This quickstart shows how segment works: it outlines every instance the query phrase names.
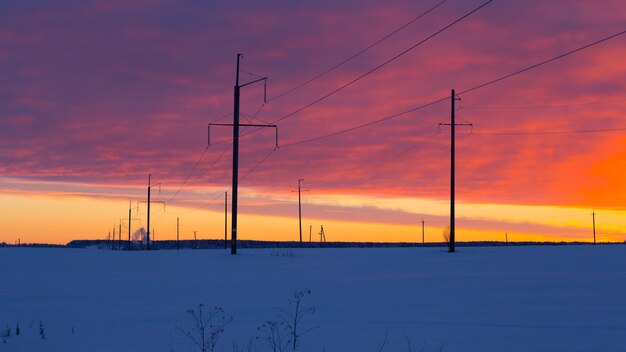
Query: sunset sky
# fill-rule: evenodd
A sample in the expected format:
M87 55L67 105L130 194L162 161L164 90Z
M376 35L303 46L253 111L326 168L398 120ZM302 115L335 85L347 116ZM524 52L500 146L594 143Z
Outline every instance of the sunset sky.
M473 127L457 127L457 241L508 240L591 241L594 210L599 241L626 241L626 33L588 48L473 91L481 85L626 30L626 3L622 0L491 1L483 0L352 0L178 1L2 0L0 10L0 242L34 242L65 243L73 239L102 239L127 216L130 201L133 215L145 227L147 174L152 174L154 201L152 222L157 240L176 238L176 218L180 218L182 238L224 238L224 192L230 192L232 152L230 127L211 128L211 146L207 146L207 124L232 122L236 54L242 53L240 79L242 84L267 75L267 103L263 103L263 83L241 88L241 123L277 123L280 149L274 150L274 131L242 129L240 157L239 239L298 240L297 180L303 178L303 232L317 241L321 224L329 241L421 241L421 220L426 223L426 241L441 241L449 210L450 139L449 124L451 88L458 92L457 123L472 123ZM399 115L435 101L440 102Z

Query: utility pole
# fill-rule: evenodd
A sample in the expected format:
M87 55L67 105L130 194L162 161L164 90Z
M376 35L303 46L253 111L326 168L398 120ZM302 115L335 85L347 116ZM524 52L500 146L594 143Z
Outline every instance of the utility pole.
M180 249L179 240L179 217L177 217L177 239L176 241L177 245L177 249Z
M301 182L305 180L303 179L298 179L298 191L297 189L298 194L298 198L299 218L299 239L301 244L303 242L302 237L302 221L301 202L301 192L304 191L310 191L308 190L301 190Z
M194 249L195 249L199 248L197 246L197 231L193 231L194 233Z
M120 219L119 227L118 238L118 250L121 250L121 239L122 229L121 231L122 223L122 219Z
M130 251L131 245L131 214L132 202L133 201L129 202L128 217L128 248Z
M115 238L116 237L115 230L115 223L113 226L113 235L111 239L111 250L114 250Z
M309 239L309 244L311 241L312 227L312 223L310 226Z
M459 125L466 126L474 126L468 123L462 124L455 124L455 101L461 99L456 97L454 88L451 91L451 122L447 124L440 123L439 125L449 125L451 128L451 163L450 170L451 168L450 177L450 229L449 252L455 252L455 126Z
M150 210L151 184L151 174L149 174L148 188L147 193L147 232L146 236L147 242L147 250L150 250Z
M228 208L228 204L227 200L228 196L228 192L226 190L225 194L224 211L224 245L226 250L227 248L227 222Z
M326 242L326 241L323 225L321 225L320 232L320 242Z
M596 231L595 214L596 216L595 209L592 214L593 224L593 234L594 244L596 244Z
M421 223L422 225L422 244L426 243L425 242L425 222L423 218L422 219Z
M147 250L150 250L150 216L151 194L151 188L154 187L159 186L159 191L161 183L159 183L152 185L151 182L151 174L149 174L148 186L147 205L147 217L146 238ZM163 202L158 202L161 203L166 204Z
M246 86L259 82L264 81L266 86L267 77L263 77L253 81L240 85L239 82L239 70L241 54L237 54L236 75L234 90L234 101L233 124L227 124L209 123L208 127L209 143L210 146L210 125L223 126L233 126L233 151L232 174L232 199L231 232L231 254L234 255L237 253L237 220L238 192L238 169L239 147L239 129L241 126L252 127L261 127L259 128L270 127L275 128L276 132L276 144L275 148L278 148L278 126L274 125L248 124L241 124L239 120L240 94L240 89ZM265 89L264 98L264 102L267 102Z

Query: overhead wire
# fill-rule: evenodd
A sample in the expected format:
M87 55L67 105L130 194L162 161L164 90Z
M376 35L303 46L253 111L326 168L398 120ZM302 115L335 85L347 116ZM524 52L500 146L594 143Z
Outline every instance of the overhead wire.
M396 118L403 115L429 107L449 99L449 97L446 97L406 110L381 118L365 123L348 128L337 131L327 134L298 141L285 144L282 145L281 148L286 148L301 144L308 143L332 137L353 131L359 129L383 122L389 120Z
M583 103L561 104L535 105L519 106L471 106L464 106L463 109L474 110L515 110L534 109L557 108L564 108L586 106L594 105L615 104L626 103L626 99L614 99L616 100L611 100L588 102Z
M187 183L190 177L196 169L201 160L203 159L205 155L209 148L210 147L206 146L198 159L195 163L191 170L187 175L185 179L181 185L168 201L165 203L170 203L178 194Z
M534 69L560 59L600 44L622 35L626 34L625 30L570 51L513 72L462 91L456 95L460 95L472 92ZM306 105L274 121L276 123L296 114L336 93L372 73L418 46L433 37L454 25L493 1L489 0L470 12L453 22L427 38L382 64L369 71L341 87ZM449 99L449 97L444 97L428 103L391 115L362 124L324 135L285 144L282 148L298 145L332 137L383 122L413 112ZM553 134L576 133L590 133L616 131L626 130L626 128L617 128L613 129L582 130L564 131L522 132L513 132L517 134L523 133L526 134ZM260 162L247 172L243 179L252 173L274 153L276 149L272 149ZM487 135L496 133L479 133L475 132L474 134L482 134Z
M572 134L597 133L626 131L626 126L621 128L613 128L597 129L575 130L549 131L528 131L490 132L474 132L471 134L478 135L497 135L504 136L527 135L549 135Z
M512 77L526 72L565 57L605 42L616 37L626 34L626 30L608 36L578 48L542 61L511 73L472 87L457 94L458 95L469 93ZM381 118L359 125L323 135L285 144L281 146L283 148L312 142L332 137L370 126L399 117L404 115L450 99L451 97L447 96L436 100Z
M302 111L314 105L339 92L366 77L399 58L450 28L494 1L495 0L489 0L455 20L429 36L382 63L354 79L317 99L273 121L272 123L277 123L297 114Z
M626 30L625 30L609 36L575 49L540 62L526 67L514 72L492 80L478 85L476 86L457 93L459 95L469 93L496 83L528 71L534 69L552 62L566 57L581 51L600 44L622 35L626 34Z
M278 149L274 148L267 154L241 177L238 179L240 183L245 179L263 164L263 163ZM165 211L172 214L178 214L178 215L191 213L204 208L212 204L224 194L224 192L220 192L218 196L198 207L188 211L182 212L171 212L166 209ZM226 191L227 192L231 190L229 187Z
M391 32L380 39L354 54L335 65L311 78L269 99L269 102L276 100L289 94L299 89L320 78L342 66L360 56L379 44L393 36L415 22L422 18L442 5L449 0L443 0L426 11L419 14L418 16L414 17L404 24Z
M232 143L227 147L226 147L218 157L212 162L208 168L192 181L188 183L189 179L195 171L210 147L206 146L190 171L185 178L183 182L168 201L165 203L167 204L174 200L179 193L186 185L194 183L206 174L210 170L211 170L218 161L222 158L225 153L232 145ZM303 0L298 0L296 4L290 8L284 16L270 28L257 44L258 47L275 29L282 22L293 12L302 1ZM213 123L220 121L233 114L231 111L211 121ZM265 107L265 101L257 110L252 117L254 119L259 119L255 116ZM253 76L262 77L246 70L240 69L240 71ZM220 144L228 142L228 140L213 144ZM251 50L255 50L256 46L251 49ZM223 88L225 90L228 85Z

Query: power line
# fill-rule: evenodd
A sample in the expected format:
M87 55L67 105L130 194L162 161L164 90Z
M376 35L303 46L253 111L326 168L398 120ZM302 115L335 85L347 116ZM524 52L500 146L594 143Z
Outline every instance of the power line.
M208 145L203 151L191 170L186 177L184 181L180 187L178 189L166 203L170 203L177 195L180 191L186 184L190 177L196 169L201 160L202 160L208 149Z
M326 94L310 103L288 114L283 116L272 122L272 123L276 123L292 116L320 102L355 83L404 55L453 26L489 4L495 0L488 0L488 1L457 19L436 32L386 61L347 83Z
M570 51L554 57L532 65L509 74L492 80L481 84L474 87L458 93L459 95L468 93L485 87L517 75L544 65L568 56L578 52L602 43L622 35L626 34L626 30L620 32L591 43Z
M214 120L211 121L211 123L214 123L222 120L227 117L231 116L233 113L231 112L226 114L225 114L219 117Z
M594 133L615 132L626 131L626 127L621 128L594 129L580 130L574 130L552 131L523 131L517 132L513 131L509 132L474 132L471 134L478 135L500 135L504 136L527 135L550 135L571 134Z
M243 177L239 178L240 183L242 181L246 178L252 173L262 164L278 149L276 148L274 148L266 155L253 167L252 167Z
M232 146L232 142L230 145L226 147L212 163L198 176L189 184L191 184L195 183L214 167L221 159L230 148Z
M306 139L282 145L281 148L285 148L297 145L311 142L332 137L376 124L389 120L393 119L400 116L431 106L449 99L449 97L446 97L418 106L401 112L378 119L359 125L348 128L320 136Z
M605 37L604 38L565 53L532 65L525 68L481 84L457 94L462 94L474 91L485 87L489 85L494 84L503 80L528 71L554 61L589 48L617 37L626 33L626 31L621 31L621 32ZM356 130L389 120L399 117L408 113L413 112L438 103L448 100L450 98L446 96L428 103L391 115L371 121L367 123L356 126L317 137L310 138L282 145L283 148L316 141L332 137L338 135Z
M413 18L409 21L377 41L330 68L309 79L286 91L274 97L269 99L270 102L274 100L278 99L291 93L297 90L322 77L347 63L358 57L379 44L384 41L396 34L408 26L412 24L436 9L437 8L445 3L448 0L443 0L426 11Z
M165 212L177 215L181 215L191 213L204 208L212 204L223 196L224 192L222 191L214 198L208 202L205 203L198 207L188 211L182 212L172 212L165 209ZM239 178L240 183L251 174L267 160L277 149L273 149L267 154L249 170L243 177ZM231 188L229 187L226 191L230 192Z
M220 192L216 197L209 201L196 208L187 211L181 212L173 212L166 209L165 212L170 214L177 215L182 215L191 213L197 211L206 207L214 203L214 202L222 197L224 192Z
M534 105L520 106L466 106L462 109L477 110L511 110L534 109L554 108L575 107L594 105L615 104L625 103L626 99L617 99L615 100L598 101L581 103L563 104Z

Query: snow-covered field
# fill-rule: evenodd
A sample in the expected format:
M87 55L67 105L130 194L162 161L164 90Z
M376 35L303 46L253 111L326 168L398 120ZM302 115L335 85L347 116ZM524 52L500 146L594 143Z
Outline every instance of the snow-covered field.
M233 351L234 343L240 347L252 340L258 351L271 351L270 346L263 338L266 330L258 329L265 321L275 320L279 310L294 311L288 301L295 291L312 290L303 300L303 306L314 306L317 311L301 319L302 330L316 327L300 337L299 351L410 351L433 351L626 351L626 245L599 246L499 247L460 248L456 254L449 254L442 248L312 249L273 249L243 250L236 257L220 250L125 252L85 249L0 248L0 332L10 326L11 334L3 344L0 339L0 351L166 351L198 351L178 329L192 329L191 315L185 312L203 302L207 313L215 306L223 307L225 316L233 318L221 336L216 351ZM46 341L39 337L40 321L43 325ZM21 334L14 336L17 323Z

